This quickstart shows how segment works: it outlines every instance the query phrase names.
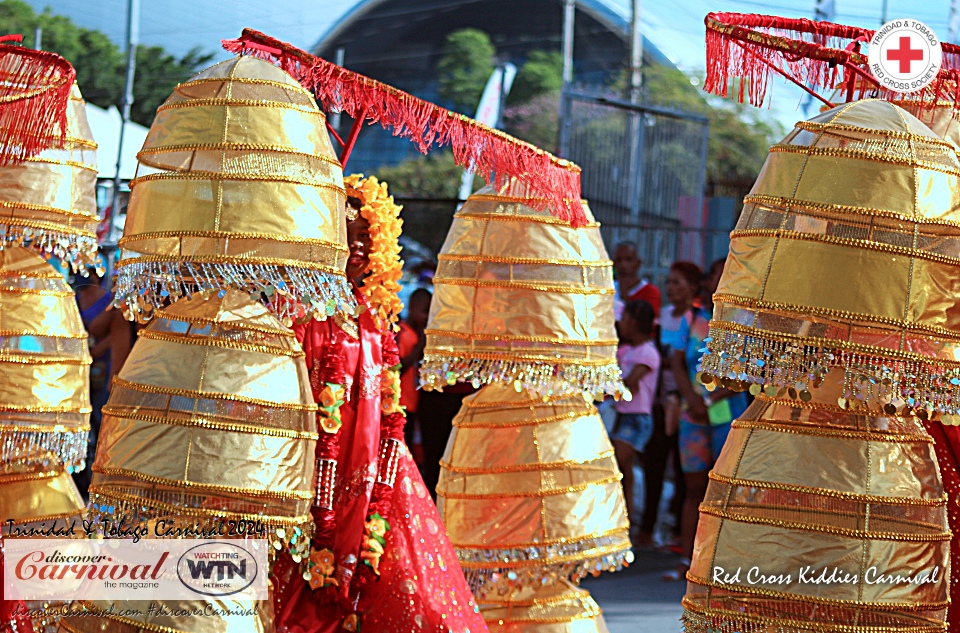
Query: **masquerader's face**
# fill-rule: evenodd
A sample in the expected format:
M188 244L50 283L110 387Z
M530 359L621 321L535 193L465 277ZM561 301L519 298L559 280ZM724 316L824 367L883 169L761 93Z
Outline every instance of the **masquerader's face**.
M359 215L356 220L348 221L347 226L347 243L349 250L349 257L346 268L346 274L349 280L358 281L366 273L369 266L369 260L371 245L371 239L368 220Z

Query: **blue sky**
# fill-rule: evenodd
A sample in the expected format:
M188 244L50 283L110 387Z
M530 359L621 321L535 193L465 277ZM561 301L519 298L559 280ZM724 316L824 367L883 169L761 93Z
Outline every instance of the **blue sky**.
M194 46L220 53L219 40L238 36L243 27L249 26L301 47L310 47L357 4L357 0L141 0L141 42L163 46L175 54L182 54ZM703 17L710 11L775 14L787 17L813 17L815 0L672 0L665 2L643 0L642 5L642 26L647 37L682 69L693 71L704 69L705 58ZM39 10L49 6L54 12L68 16L81 25L102 30L119 43L125 38L127 0L25 0ZM909 17L923 21L946 40L950 0L887 0L887 19ZM835 0L836 22L871 28L880 26L883 0ZM773 114L787 126L803 116L796 108L802 97L800 90L777 80L771 92ZM624 17L629 15L632 0L609 0L609 4Z

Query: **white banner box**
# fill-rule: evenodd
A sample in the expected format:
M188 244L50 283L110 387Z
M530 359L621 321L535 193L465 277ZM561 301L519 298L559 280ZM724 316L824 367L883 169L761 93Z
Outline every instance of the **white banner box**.
M64 539L8 539L3 540L4 592L7 599L40 600L259 600L268 600L268 560L269 542L265 539L231 540L197 539L108 539L98 540Z

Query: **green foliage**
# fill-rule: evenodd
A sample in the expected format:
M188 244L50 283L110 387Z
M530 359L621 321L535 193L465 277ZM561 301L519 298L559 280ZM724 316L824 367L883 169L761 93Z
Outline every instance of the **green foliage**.
M447 37L444 53L438 63L437 70L440 83L440 96L452 103L455 109L466 114L473 115L477 107L484 88L495 67L494 55L496 51L487 34L479 29L466 28L452 32Z
M559 126L559 115L560 95L559 91L551 91L534 96L522 104L504 109L504 127L506 132L550 152L555 152Z
M77 81L86 100L101 107L119 106L123 93L125 77L125 55L103 32L77 26L69 18L53 14L49 8L38 14L22 0L1 0L0 5L0 33L23 33L25 46L33 47L36 27L42 27L42 49L57 53L72 63L77 73ZM212 54L202 54L196 48L180 59L166 53L161 47L139 46L137 53L137 69L134 84L134 104L130 118L148 127L152 122L156 109L169 95L177 84L188 78L213 58Z
M518 72L507 98L508 105L513 105L525 103L537 96L546 93L558 93L562 87L562 70L563 64L562 55L556 51L548 51L536 50L531 52L529 56Z
M382 167L376 173L379 180L388 183L390 193L399 198L404 197L446 199L455 199L459 192L463 169L455 163L452 151L438 151L429 155L408 159L394 166ZM482 178L475 176L474 181L475 188L482 186Z

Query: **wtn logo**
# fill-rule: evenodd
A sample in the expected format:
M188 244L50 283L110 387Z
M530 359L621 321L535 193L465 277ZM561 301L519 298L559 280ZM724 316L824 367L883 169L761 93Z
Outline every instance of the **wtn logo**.
M215 570L216 576L215 580L221 581L238 577L245 579L247 578L247 560L240 560L239 565L230 561L220 561L202 560L196 561L188 559L186 562L191 576L193 580L198 580L202 577L205 580L210 580Z

